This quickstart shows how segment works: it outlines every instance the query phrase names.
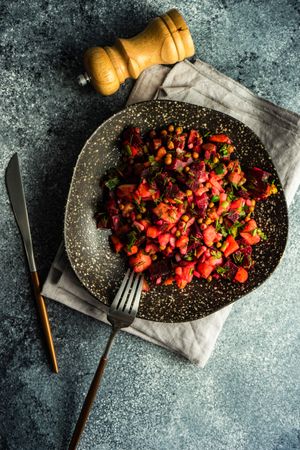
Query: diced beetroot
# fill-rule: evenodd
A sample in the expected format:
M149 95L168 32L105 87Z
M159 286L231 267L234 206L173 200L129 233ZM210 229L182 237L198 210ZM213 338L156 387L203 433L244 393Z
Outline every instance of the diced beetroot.
M188 158L188 160L184 161L178 158L174 158L176 159L173 159L171 164L168 167L169 169L174 170L180 172L187 166L192 163L193 159L192 158Z
M239 282L242 283L246 282L248 278L248 274L247 270L242 267L239 267L236 274L234 278L234 280Z
M116 194L118 198L130 200L132 200L134 191L135 191L136 187L136 185L134 184L126 184L122 185L119 185L116 190Z
M199 196L196 197L195 202L198 208L198 213L200 217L204 217L209 203L209 200L207 194L204 192L201 196L197 197Z
M129 259L129 263L133 269L134 272L142 272L148 268L152 263L152 260L150 256L146 254L141 251L140 251L135 255L131 256Z
M240 213L236 210L232 210L227 214L227 218L233 222L234 223L240 219Z
M210 143L206 143L201 145L201 149L204 153L204 157L207 161L208 160L215 156L217 151L217 148L215 144Z
M198 131L193 129L191 129L189 133L188 139L187 142L188 146L190 144L194 144L198 140L200 136Z
M225 257L227 257L231 254L238 250L239 246L235 239L230 235L228 235L221 248L221 251L223 251Z
M246 174L246 178L247 180L244 186L247 190L256 200L263 199L267 198L272 192L271 185L267 183L269 178L271 174L259 168L255 167L248 170Z
M257 234L254 235L248 232L241 232L240 235L242 237L246 244L250 245L254 245L258 243L261 240L259 235Z
M223 274L222 273L222 277L228 278L232 280L233 280L238 270L238 266L231 261L229 260L224 264L223 268L227 271Z
M201 145L201 149L204 151L209 151L211 153L216 153L217 149L217 146L214 144L210 143L206 143Z
M143 142L141 135L141 131L140 128L136 127L127 127L123 132L122 136L122 140L123 144L130 143L136 146L141 146Z
M119 210L116 202L114 198L112 197L111 196L107 202L106 206L108 213L109 216L115 215L119 214Z
M152 145L151 145L153 150L157 150L160 146L161 148L162 142L163 141L159 138L154 138L152 141Z
M160 277L163 279L170 276L171 272L170 261L165 259L163 260L153 262L151 266L149 268L149 272L150 282L154 282Z

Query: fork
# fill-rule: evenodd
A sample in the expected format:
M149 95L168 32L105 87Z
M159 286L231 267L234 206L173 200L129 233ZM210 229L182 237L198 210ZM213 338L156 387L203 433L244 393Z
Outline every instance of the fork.
M130 326L133 322L137 314L143 285L143 275L131 272L129 268L124 277L120 287L110 307L107 317L112 326L112 330L104 352L101 358L97 369L84 402L68 449L71 450L75 450L77 446L86 423L100 384L108 359L108 355L117 332L123 328Z

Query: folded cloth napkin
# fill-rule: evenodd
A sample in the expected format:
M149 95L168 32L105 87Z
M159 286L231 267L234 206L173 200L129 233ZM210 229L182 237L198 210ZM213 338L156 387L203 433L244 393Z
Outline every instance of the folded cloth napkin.
M149 100L153 98L184 101L218 110L238 119L250 127L260 138L266 147L276 166L284 187L288 204L290 204L299 184L300 178L300 120L298 115L257 97L242 85L218 72L205 63L198 60L193 64L185 60L171 68L164 66L153 66L142 73L136 83L128 100L128 104ZM219 334L231 309L231 305L207 317L192 322L168 324L136 319L131 327L123 330L180 354L201 367L205 365L213 350ZM107 323L106 317L107 308L89 294L80 283L70 266L62 244L59 249L43 288L42 295L60 302L76 310Z

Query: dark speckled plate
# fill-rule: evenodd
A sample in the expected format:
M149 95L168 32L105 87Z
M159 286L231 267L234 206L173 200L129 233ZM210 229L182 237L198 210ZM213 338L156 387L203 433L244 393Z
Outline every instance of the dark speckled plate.
M138 317L150 320L166 322L179 322L195 320L208 315L232 303L251 291L267 279L279 262L286 244L288 227L287 207L281 184L274 166L264 147L256 135L245 125L231 117L213 110L181 102L165 101L158 100L131 105L113 116L99 127L86 143L79 156L74 172L66 207L65 224L65 243L68 256L74 270L82 284L100 301L107 305L111 302L125 271L125 263L123 258L113 253L110 249L107 233L97 229L93 218L100 195L99 186L99 179L107 169L116 165L119 159L118 138L124 127L131 125L140 127L142 132L173 122L180 124L187 128L195 128L227 133L236 145L236 153L243 166L257 166L271 173L279 190L278 195L273 196L266 201L258 203L255 219L268 236L268 241L260 243L254 250L255 267L245 284L241 284L215 280L210 283L198 279L189 284L183 291L174 286L165 287L161 286L154 287L149 293L144 293L141 302Z

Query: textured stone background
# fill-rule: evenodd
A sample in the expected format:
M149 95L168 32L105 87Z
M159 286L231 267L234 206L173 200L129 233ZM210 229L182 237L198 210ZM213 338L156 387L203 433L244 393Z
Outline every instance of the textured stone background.
M111 98L102 98L90 88L83 90L76 85L76 76L82 71L82 55L85 49L96 44L111 44L117 36L128 37L142 30L149 19L175 6L181 10L189 23L199 57L267 99L300 113L299 77L299 2L295 0L234 0L138 1L32 1L2 1L0 20L1 46L1 118L0 127L1 157L0 224L1 279L0 416L0 448L4 450L30 450L65 449L109 331L108 327L54 302L49 302L48 307L60 365L60 375L52 375L49 371L40 336L21 241L10 210L4 184L4 170L12 154L19 151L38 266L44 279L62 236L64 207L73 166L85 140L101 122L123 106L132 86L131 82ZM205 369L201 370L169 352L122 333L113 349L102 387L80 446L81 450L210 450L291 450L300 448L299 421L299 384L300 196L299 192L290 211L290 239L282 263L270 279L258 290L237 303L225 326L213 355Z

